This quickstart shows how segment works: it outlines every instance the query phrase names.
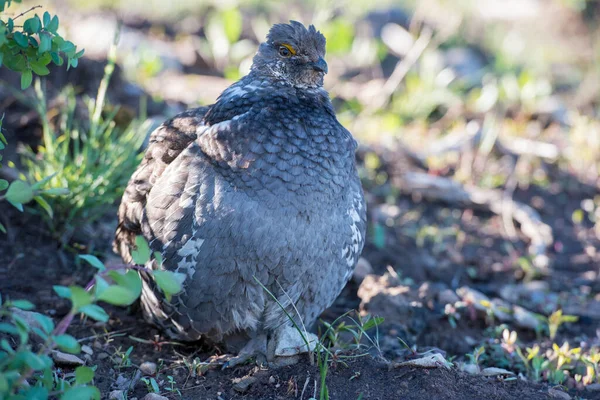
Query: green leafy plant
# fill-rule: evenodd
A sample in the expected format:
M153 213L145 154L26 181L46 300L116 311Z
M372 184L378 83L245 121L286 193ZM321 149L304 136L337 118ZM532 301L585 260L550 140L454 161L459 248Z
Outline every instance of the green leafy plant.
M146 384L147 391L150 393L160 393L160 389L158 384L155 378L145 378L145 377L140 380Z
M24 180L17 179L10 183L4 179L0 179L0 191L5 193L0 195L0 201L5 200L22 212L23 210L23 205L35 200L47 213L51 219L53 215L53 211L47 200L47 196L64 195L68 193L67 189L58 187L52 188L43 188L52 177L51 175L32 184ZM3 118L0 118L0 151L4 150L7 140L1 132ZM5 228L0 222L0 232L7 233ZM0 152L0 161L2 161L2 155ZM3 166L0 163L0 168Z
M554 340L558 331L558 330L563 323L572 323L578 321L578 317L571 315L563 315L562 310L557 310L550 315L547 320L549 335L551 340Z
M90 121L79 122L75 117L76 100L73 90L68 90L66 94L66 106L61 112L56 130L49 121L45 95L38 80L35 85L37 98L34 102L36 110L42 119L43 144L35 152L30 147L23 151L23 163L27 168L29 178L34 181L46 176L51 176L46 182L50 189L68 187L69 195L53 198L48 201L49 205L54 211L54 218L46 218L46 222L56 234L66 234L63 240L69 240L69 233L81 224L93 222L105 213L123 193L123 189L142 157L138 152L149 129L149 121L142 122L146 118L136 119L124 128L118 127L115 119L118 107L104 116L106 94L109 82L115 67L116 53L115 43L111 49L103 78L100 85L96 99L86 99Z
M35 323L28 322L23 314L35 308L28 300L8 300L3 302L0 295L0 332L15 338L12 342L19 343L13 346L7 338L0 339L0 399L45 399L59 396L62 400L99 399L101 394L96 387L91 385L94 377L94 369L87 367L76 368L74 378L60 377L54 373L54 366L50 355L54 349L77 355L81 349L78 341L72 336L66 333L76 316L81 315L100 322L108 322L109 316L98 303L102 302L122 306L130 305L140 297L142 285L140 271L147 271L166 295L173 295L181 290L181 283L175 273L164 271L155 275L140 265L124 265L108 268L94 256L90 255L79 256L98 270L93 279L84 287L76 286L54 286L54 290L59 297L68 299L71 303L71 309L63 319L57 324L49 317L36 313L29 314ZM149 252L146 257L137 258L143 266L151 260ZM36 350L32 337L41 338L42 343ZM121 362L128 362L130 349Z
M78 60L83 56L84 50L77 50L77 46L71 42L62 38L58 32L59 24L59 17L46 12L41 17L37 15L24 20L22 25L18 25L23 17L40 6L36 6L12 18L3 19L0 14L0 67L4 66L21 74L21 89L26 89L31 85L34 75L43 76L49 74L48 64L53 63L59 66L63 65L66 59L67 68L78 66ZM0 13L5 11L13 1L20 4L22 0L0 0Z

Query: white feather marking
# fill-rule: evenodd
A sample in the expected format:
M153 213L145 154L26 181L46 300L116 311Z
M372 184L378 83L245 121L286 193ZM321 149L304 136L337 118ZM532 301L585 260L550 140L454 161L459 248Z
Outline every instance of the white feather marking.
M185 243L185 245L178 250L177 254L182 257L186 257L191 255L195 258L200 251L200 249L204 242L204 239L199 239L201 238L196 239L192 238Z
M342 249L342 257L345 258L347 264L350 268L354 267L360 248L363 238L358 225L361 220L359 212L362 211L363 206L360 197L355 197L352 206L347 210L347 214L350 216L351 220L350 228L352 233L351 244ZM351 275L352 271L350 271L346 274Z

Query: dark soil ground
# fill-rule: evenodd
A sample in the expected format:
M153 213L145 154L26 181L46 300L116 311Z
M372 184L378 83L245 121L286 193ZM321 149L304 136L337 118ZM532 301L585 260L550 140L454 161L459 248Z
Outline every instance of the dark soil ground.
M397 204L402 213L417 210L421 215L415 224L458 224L467 235L462 246L443 249L427 243L421 247L407 233L411 228L400 224L402 230L386 229L386 246L380 249L370 242L363 255L373 264L373 279L383 279L390 265L400 276L400 281L387 286L406 289L403 295L393 295L383 290L370 299L360 299L361 285L353 279L333 307L324 313L323 319L331 320L350 309L361 309L386 318L380 329L380 340L383 358L372 356L347 359L331 363L326 382L332 399L484 399L552 398L553 389L548 385L517 380L509 381L468 374L457 369L391 368L389 362L406 360L412 356L395 337L400 337L421 351L434 348L460 359L486 338L488 325L480 317L464 315L454 329L440 309L439 292L445 289L468 285L492 296L503 287L516 281L514 267L502 246L505 241L499 232L497 217L476 213L458 210L451 211L442 204L416 203L409 198L399 197ZM193 375L183 361L204 360L219 349L158 343L162 340L160 333L140 319L134 308L127 310L109 307L112 317L107 326L77 320L70 332L93 348L93 353L86 362L98 366L96 383L106 396L117 387L118 382L131 380L143 360L159 363L158 382L172 375L184 399L258 399L309 398L320 388L319 369L305 358L295 365L274 370L249 365L226 371L211 370ZM58 319L68 312L68 303L57 298L52 291L52 285L86 284L93 272L85 265L74 265L74 254L60 250L36 217L7 209L3 214L10 235L0 238L0 289L7 298L27 298L35 303L38 311ZM597 271L597 259L583 250L590 240L585 228L572 226L568 217L590 188L583 187L565 196L554 196L533 190L517 194L521 198L545 196L544 218L558 225L562 219L562 229L556 229L557 240L565 244L561 252L551 256L555 259L551 270L543 279L557 296L573 293L582 285L591 285L597 292L597 283L583 281L590 271ZM560 331L560 340L576 341L595 337L598 326L597 308L577 302L568 308L581 316L580 321ZM106 220L92 227L93 236L80 242L81 250L108 255L114 220L109 213ZM235 379L257 378L247 391L241 393L233 389ZM133 388L133 397L142 398L148 390L142 382ZM581 398L600 398L600 392L579 391ZM135 347L130 356L131 365L122 362L122 355L131 346ZM522 340L535 340L535 333L519 330ZM379 204L371 204L371 215L376 214ZM470 276L466 268L476 268L477 274ZM146 340L142 343L132 340L129 336ZM565 269L566 264L575 264L576 268ZM167 392L169 398L179 398ZM450 250L459 254L450 256Z

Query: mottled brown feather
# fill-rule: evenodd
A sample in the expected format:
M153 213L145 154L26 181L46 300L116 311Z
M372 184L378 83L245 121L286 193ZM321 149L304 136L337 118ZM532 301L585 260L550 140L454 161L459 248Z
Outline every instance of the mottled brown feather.
M125 262L131 262L130 248L134 245L136 236L142 234L141 227L142 214L145 207L148 194L157 179L161 176L165 169L196 137L196 132L209 108L210 107L199 107L181 113L161 124L150 136L148 147L144 158L127 185L118 213L118 224L113 245L113 250L121 255Z

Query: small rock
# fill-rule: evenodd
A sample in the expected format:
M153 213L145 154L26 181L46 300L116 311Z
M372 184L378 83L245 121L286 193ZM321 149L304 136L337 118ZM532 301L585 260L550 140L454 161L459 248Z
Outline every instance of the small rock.
M430 355L420 358L399 363L392 365L395 367L401 367L408 366L424 368L442 368L450 369L452 364L445 359L441 354L435 353Z
M373 268L369 262L364 257L360 257L358 261L354 270L352 278L355 282L360 283L363 281L366 276L373 273Z
M19 316L20 318L24 319L28 326L32 328L34 327L41 328L41 327L37 320L36 321L36 316L38 316L42 315L42 314L35 312L22 310L15 307L11 307L10 311L15 315Z
M166 397L155 393L148 393L147 395L142 398L142 400L170 400Z
M460 300L459 298L453 290L449 289L446 289L441 291L438 295L438 299L439 303L444 304L453 304L459 301Z
M129 388L131 380L130 380L123 375L124 374L119 374L114 384L115 387L121 388L121 390L126 390Z
M466 364L463 364L461 367L462 370L467 373L475 375L480 373L480 369L478 365L470 363Z
M498 298L494 298L491 303L492 310L495 317L499 319L500 321L505 322L512 321L513 317L510 313L511 311L511 305L504 301Z
M314 350L318 341L318 337L310 332L303 332L310 346L308 350L304 340L298 331L298 330L291 326L286 326L286 328L280 331L279 335L277 338L277 343L275 351L275 356L292 356Z
M97 357L98 360L103 360L109 357L109 354L105 353L100 353Z
M489 297L478 291L469 287L465 286L458 289L457 293L462 299L462 300L468 304L472 304L475 309L481 311L487 311L489 307L488 308L487 304L491 304Z
M513 316L516 323L518 327L525 328L534 330L538 330L541 322L535 315L535 314L529 311L522 307L514 305L513 310Z
M157 366L156 363L155 363L147 361L141 364L139 368L142 373L147 376L152 376L156 375L157 370Z
M233 389L239 393L243 393L247 391L253 383L254 384L257 380L257 378L250 376L244 376L246 377L234 379L232 382L234 383L233 385Z
M58 351L53 351L52 353L52 357L57 364L66 365L83 365L86 363L78 357L74 355L65 353Z
M133 377L130 379L123 374L118 375L113 387L119 390L129 391L135 387L140 380L142 376L142 372L139 370L137 370Z
M269 377L269 382L270 384L274 384L276 381L274 377L272 376Z
M93 355L94 353L91 347L87 345L82 345L81 348L82 352L87 354L89 355Z
M511 376L515 375L514 373L505 369L501 368L491 367L487 367L489 368L486 368L481 371L481 375L488 376L494 376L511 375Z
M565 400L570 400L571 398L571 396L567 393L557 389L551 388L548 390L548 394L553 398Z
M600 391L600 383L595 383L586 386L585 389L589 391Z
M36 316L42 316L43 314L31 311L27 311L19 309L15 307L11 307L10 311L15 315L23 319L30 328L36 328L40 329L42 328L39 322L37 321ZM34 343L40 343L43 341L42 338L37 335L31 335L30 338Z
M124 391L120 390L114 390L110 392L108 399L111 400L125 400L125 396Z

